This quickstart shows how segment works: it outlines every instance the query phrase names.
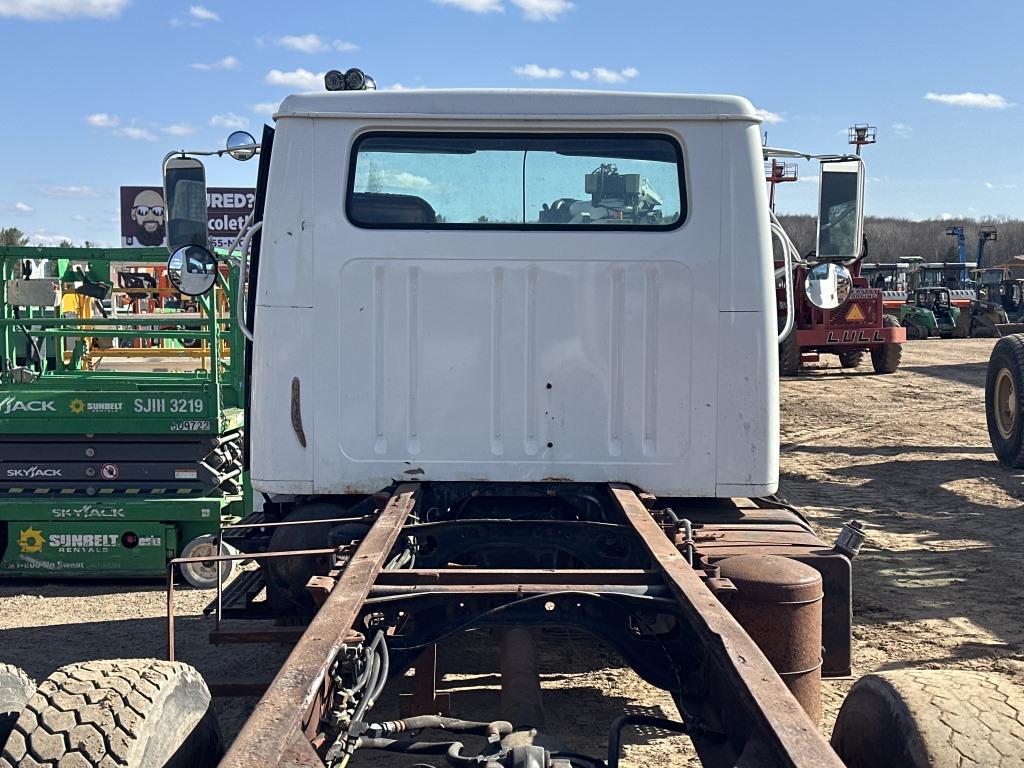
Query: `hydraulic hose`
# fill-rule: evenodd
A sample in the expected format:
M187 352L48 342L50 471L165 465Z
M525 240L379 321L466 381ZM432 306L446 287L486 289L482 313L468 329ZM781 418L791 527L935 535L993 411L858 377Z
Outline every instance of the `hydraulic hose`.
M769 211L771 233L778 238L782 247L784 266L774 273L776 280L783 276L786 293L786 321L783 328L779 333L778 338L779 343L786 339L793 328L795 320L793 286L793 263L802 261L798 252L773 211Z

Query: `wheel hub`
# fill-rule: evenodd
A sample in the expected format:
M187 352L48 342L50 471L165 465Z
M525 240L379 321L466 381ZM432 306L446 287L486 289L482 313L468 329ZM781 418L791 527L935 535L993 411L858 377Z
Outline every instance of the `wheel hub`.
M995 385L995 419L997 428L1002 438L1007 440L1011 439L1016 424L1018 405L1018 399L1011 372L1006 368L1001 368L997 375Z

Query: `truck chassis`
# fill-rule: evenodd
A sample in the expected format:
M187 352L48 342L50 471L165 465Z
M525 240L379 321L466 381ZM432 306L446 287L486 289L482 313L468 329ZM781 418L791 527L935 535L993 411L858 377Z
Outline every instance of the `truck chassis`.
M280 642L283 637L298 641L221 765L322 766L367 745L401 751L393 742L360 735L359 713L338 719L339 701L360 701L343 672L354 658L368 659L383 646L391 679L416 666L416 716L438 712L430 650L441 641L467 629L567 625L583 629L617 650L642 679L671 692L683 719L666 725L691 737L704 765L841 766L805 708L816 716L819 675L850 673L850 560L821 542L794 510L771 500L658 499L625 485L559 483L541 484L405 483L368 498L348 511L351 520L373 520L363 539L305 551L256 553L257 559L333 554L334 564L327 575L313 577L307 587L322 604L306 630L260 622L248 633L243 622L224 618L210 636L214 642ZM787 633L777 622L779 606L743 627L726 607L737 590L717 564L736 555L794 558L810 565L823 577L824 597L805 601L825 610L814 614L815 628L797 621L781 642L797 655L810 644L810 668L776 670L751 635ZM609 765L617 764L619 723L610 738ZM520 567L488 567L492 562L508 566L503 550L525 560ZM169 595L170 654L173 659L173 581ZM229 685L220 693L240 693Z

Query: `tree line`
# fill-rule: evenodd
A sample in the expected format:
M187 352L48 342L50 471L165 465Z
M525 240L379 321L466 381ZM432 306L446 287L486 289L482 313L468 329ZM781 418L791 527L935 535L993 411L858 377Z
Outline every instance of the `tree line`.
M997 241L986 243L983 259L985 266L1010 262L1016 256L1024 254L1024 220L987 218L977 219L933 219L917 221L890 217L866 217L865 228L869 249L866 262L895 262L910 256L919 256L927 262L959 261L955 237L946 234L947 227L963 225L969 262L975 260L979 229L993 227L997 230ZM806 254L815 248L816 218L810 215L779 215L780 221L801 254Z
M0 246L16 246L20 247L29 245L29 237L16 227L0 228ZM64 239L59 243L58 247L65 248L70 248L75 246L70 240ZM93 243L87 240L85 240L82 247L93 247Z

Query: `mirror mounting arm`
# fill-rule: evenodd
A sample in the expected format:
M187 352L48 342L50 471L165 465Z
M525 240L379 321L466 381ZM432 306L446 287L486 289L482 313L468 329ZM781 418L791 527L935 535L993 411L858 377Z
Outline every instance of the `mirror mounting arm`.
M261 230L263 223L262 221L248 228L241 242L238 269L238 289L235 294L236 310L236 321L242 333L250 342L254 342L254 331L246 324L245 311L245 295L242 289L245 284L245 275L247 267L247 256L251 241L255 234Z

